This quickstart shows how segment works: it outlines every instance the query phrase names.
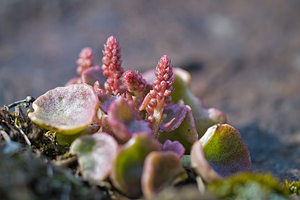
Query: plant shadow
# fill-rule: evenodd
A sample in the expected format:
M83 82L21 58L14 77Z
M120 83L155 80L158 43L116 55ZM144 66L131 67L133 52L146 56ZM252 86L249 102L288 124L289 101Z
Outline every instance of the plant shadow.
M287 179L292 180L300 180L300 171L298 166L300 166L300 147L299 143L286 143L282 141L273 133L266 130L262 130L256 123L252 123L245 126L237 128L241 134L242 138L244 142L247 146L249 150L251 157L253 165L253 170L255 171L264 173L269 172L280 179L283 180Z

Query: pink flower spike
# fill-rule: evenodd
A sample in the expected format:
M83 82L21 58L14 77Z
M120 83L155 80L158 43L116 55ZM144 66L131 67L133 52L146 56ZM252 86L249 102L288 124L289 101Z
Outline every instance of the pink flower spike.
M136 97L138 101L142 101L143 97L144 99L146 88L147 87L146 80L142 77L141 73L140 75L137 71L134 72L130 70L127 70L123 75L123 82L124 84L127 88L129 92L133 93Z
M79 57L76 62L78 66L77 68L77 72L80 76L83 72L83 71L87 69L93 65L93 52L91 48L87 47L82 49L79 55Z
M171 102L171 94L173 91L172 83L173 85L174 79L173 68L171 64L171 60L167 57L169 56L163 55L165 56L162 56L156 68L155 74L156 78L153 83L153 88L147 95L144 100L140 108L141 111L144 107L145 108L149 115L148 120L153 124L153 128L154 134L157 138L158 134L160 125L163 119L163 114L164 108L167 104Z
M102 68L103 70L103 75L108 78L107 79L104 86L107 93L111 94L116 95L121 93L121 83L122 85L121 77L123 73L124 70L121 66L122 62L121 57L121 50L118 42L114 36L110 36L107 40L107 42L104 46L102 62L103 62Z

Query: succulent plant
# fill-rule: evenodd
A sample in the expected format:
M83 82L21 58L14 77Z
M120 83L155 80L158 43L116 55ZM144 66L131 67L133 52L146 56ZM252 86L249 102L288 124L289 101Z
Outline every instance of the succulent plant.
M29 113L30 119L37 124L46 129L56 132L57 141L65 145L70 145L70 152L77 155L81 174L86 179L95 183L110 179L115 188L130 197L138 197L144 194L147 198L151 198L166 187L187 179L187 174L182 162L183 155L190 155L192 169L207 183L213 183L238 172L251 170L251 162L249 153L240 136L239 132L231 126L227 124L225 115L220 111L213 108L207 109L203 107L201 101L190 92L190 76L188 72L173 67L170 58L165 55L160 58L156 70L142 74L136 71L127 70L124 74L119 44L115 37L111 36L107 40L103 50L102 67L94 65L94 54L90 48L84 48L81 52L77 61L77 71L80 76L70 80L65 87L56 88L47 92L34 101L33 106L34 111Z

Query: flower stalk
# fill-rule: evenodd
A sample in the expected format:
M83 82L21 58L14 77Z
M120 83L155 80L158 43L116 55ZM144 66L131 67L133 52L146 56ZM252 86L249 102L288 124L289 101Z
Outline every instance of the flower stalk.
M110 36L107 40L107 42L104 46L102 62L103 63L102 67L103 71L103 75L108 78L107 79L104 85L105 90L108 94L117 95L121 93L122 93L122 91L121 87L122 83L121 78L124 70L121 66L122 62L121 57L121 50L118 42L114 36Z
M171 102L171 94L173 91L172 83L173 85L174 79L173 68L171 64L171 60L165 55L161 57L156 68L155 74L156 78L153 84L153 89L148 93L143 102L139 110L146 110L148 114L148 119L152 124L155 137L158 137L159 128L162 121L164 119L163 114L164 108L167 104Z
M94 55L92 49L88 47L82 49L79 55L79 57L76 62L77 66L78 64L77 70L77 72L80 76L83 72L83 71L92 66L93 64Z

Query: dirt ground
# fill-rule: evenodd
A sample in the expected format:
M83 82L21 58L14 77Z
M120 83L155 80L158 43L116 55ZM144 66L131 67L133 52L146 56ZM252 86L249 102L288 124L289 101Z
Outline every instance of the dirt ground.
M170 1L85 1L53 0L42 4L39 0L19 1L4 0L0 2L0 105L7 104L30 95L37 97L52 88L63 85L75 75L75 61L81 48L90 45L97 53L97 64L101 59L101 51L108 36L115 35L122 47L123 65L125 69L131 68L143 71L154 68L161 55L166 54L172 59L173 66L186 68L192 75L192 89L207 107L216 107L226 113L230 123L240 130L241 134L251 153L254 170L261 172L271 172L280 179L299 180L300 176L300 69L300 15L299 11L300 1L295 0L283 1L278 0L252 1L240 1L236 0L220 1L201 0L183 1L178 0Z

